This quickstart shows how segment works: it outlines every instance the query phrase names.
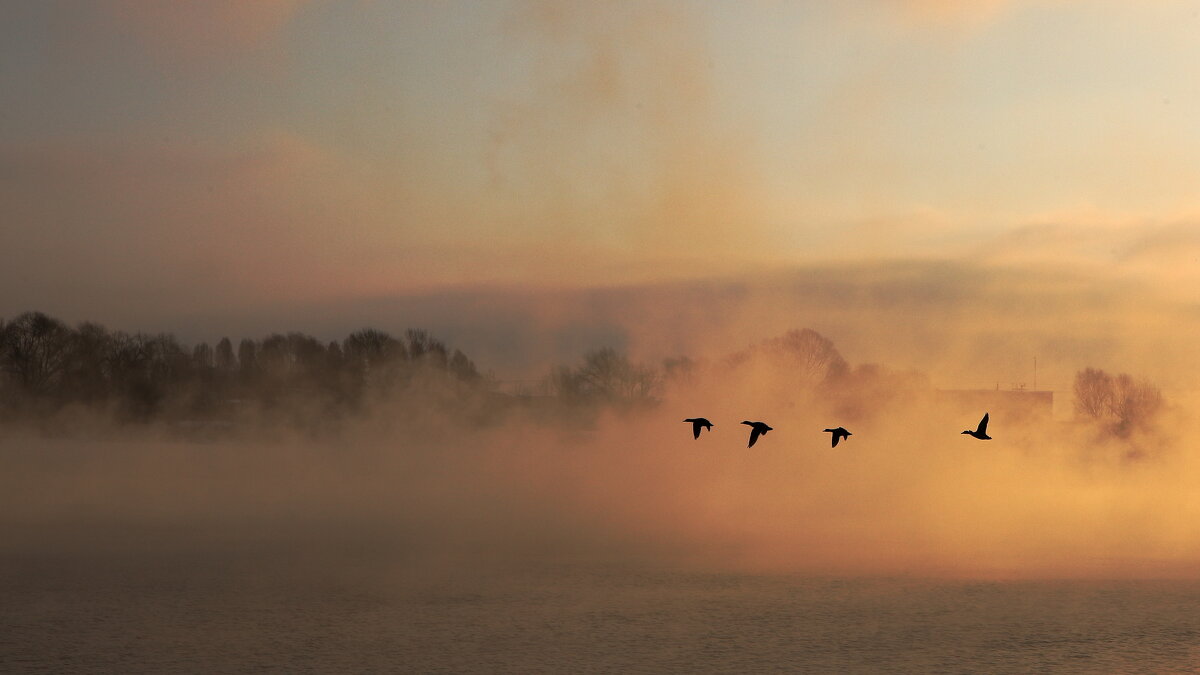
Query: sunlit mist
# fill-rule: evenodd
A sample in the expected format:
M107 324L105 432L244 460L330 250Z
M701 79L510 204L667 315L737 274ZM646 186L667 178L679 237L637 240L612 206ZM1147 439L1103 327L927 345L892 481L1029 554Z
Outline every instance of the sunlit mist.
M0 670L46 672L595 672L1189 672L1200 653L1200 414L1200 5L1194 0L850 0L843 2L506 0L488 3L285 0L49 0L0 4L0 468Z

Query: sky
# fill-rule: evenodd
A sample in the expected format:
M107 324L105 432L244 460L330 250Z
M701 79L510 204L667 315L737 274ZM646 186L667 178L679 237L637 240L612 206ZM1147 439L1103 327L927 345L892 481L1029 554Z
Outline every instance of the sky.
M172 330L189 340L302 329L328 340L367 324L395 330L420 324L462 345L484 365L516 378L608 342L647 357L732 350L795 326L830 334L850 359L924 368L941 384L1024 383L1036 355L1053 383L1087 364L1137 372L1184 389L1200 369L1192 350L1200 325L1200 3L1196 0L850 0L846 2L387 2L380 0L103 0L80 2L0 2L0 318L32 309L127 330Z

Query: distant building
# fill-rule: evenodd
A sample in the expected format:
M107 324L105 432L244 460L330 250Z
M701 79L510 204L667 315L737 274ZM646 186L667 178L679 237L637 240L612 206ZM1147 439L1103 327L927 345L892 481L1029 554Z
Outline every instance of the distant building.
M935 390L935 399L939 406L954 414L961 414L969 420L974 416L975 421L985 412L989 412L993 418L1002 417L1009 420L1047 421L1053 418L1053 391L1011 390L988 390Z

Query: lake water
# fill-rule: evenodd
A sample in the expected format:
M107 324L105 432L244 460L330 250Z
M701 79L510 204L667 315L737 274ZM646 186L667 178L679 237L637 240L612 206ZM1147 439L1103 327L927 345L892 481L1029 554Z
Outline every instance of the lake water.
M1179 673L1200 671L1200 585L1190 582L1006 582L837 579L690 571L649 564L527 561L495 565L414 565L400 550L319 552L301 547L270 552L216 546L211 550L87 553L64 551L8 556L0 583L0 670L7 673L342 672L782 672L841 673Z
M494 466L471 456L457 464L384 461L380 456L332 449L37 441L0 447L0 673L57 673L676 672L921 673L1200 673L1200 581L1010 581L821 576L747 571L733 556L695 556L664 543L630 545L634 519L599 520L637 495L618 491L592 509L569 510L574 482L531 499L528 484L498 482ZM700 532L689 541L711 553L719 541ZM547 485L558 486L570 471L556 466ZM589 471L614 458L612 453L587 461Z

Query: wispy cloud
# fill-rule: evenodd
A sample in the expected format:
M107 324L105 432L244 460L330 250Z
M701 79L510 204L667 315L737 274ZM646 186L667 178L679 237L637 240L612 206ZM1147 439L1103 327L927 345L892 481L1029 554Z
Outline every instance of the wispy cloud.
M525 228L569 230L590 243L672 251L683 256L718 251L731 255L760 243L762 212L758 209L753 167L745 140L736 129L721 121L714 102L709 44L695 14L666 3L641 4L613 13L591 3L520 3L505 28L513 50L522 53L531 65L517 95L494 100L489 146L485 154L496 191L527 198L532 205L522 218Z
M282 31L304 7L312 4L315 0L175 0L171 2L158 2L154 0L108 0L84 7L80 32L105 42L127 42L139 48L156 63L177 70L201 69L215 62L230 62L264 50L275 42Z
M907 19L923 26L970 31L982 28L1002 18L1012 12L1031 7L1061 5L1075 0L902 0L898 4L903 10Z

